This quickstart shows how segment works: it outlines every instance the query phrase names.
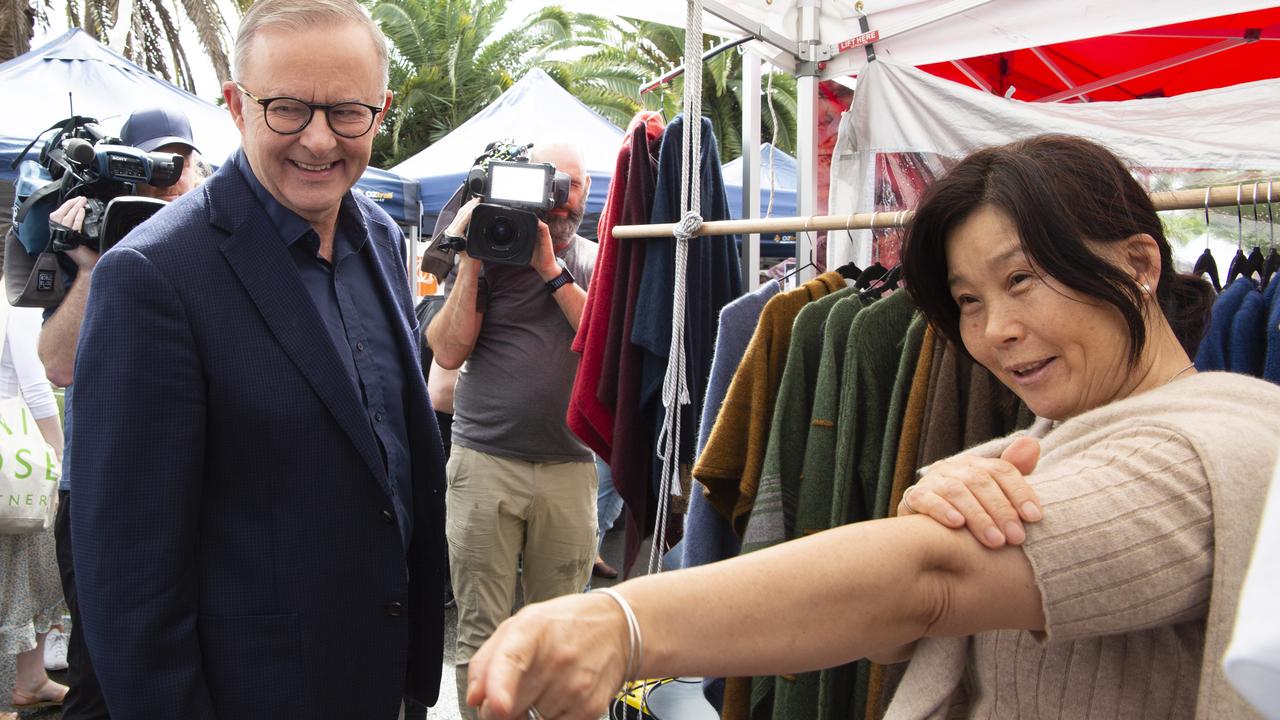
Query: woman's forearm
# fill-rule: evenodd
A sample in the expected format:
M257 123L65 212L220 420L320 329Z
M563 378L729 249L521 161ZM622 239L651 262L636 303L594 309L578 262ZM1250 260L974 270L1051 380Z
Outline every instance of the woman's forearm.
M1039 600L1024 553L1014 547L993 551L982 547L965 531L947 529L926 518L917 517L853 524L710 566L638 579L618 588L634 607L645 640L643 678L682 675L740 676L791 673L833 666L870 655L889 652L929 634L961 634L991 627L1037 628L1043 625Z

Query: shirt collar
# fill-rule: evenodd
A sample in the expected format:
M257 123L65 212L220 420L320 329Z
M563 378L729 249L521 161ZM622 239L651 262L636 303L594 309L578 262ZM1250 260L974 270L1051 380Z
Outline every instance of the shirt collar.
M243 150L238 149L239 170L287 246L291 246L313 230L310 223L282 204L270 193L255 175ZM342 197L336 229L339 235L344 235L354 251L361 250L367 237L363 216L350 191Z

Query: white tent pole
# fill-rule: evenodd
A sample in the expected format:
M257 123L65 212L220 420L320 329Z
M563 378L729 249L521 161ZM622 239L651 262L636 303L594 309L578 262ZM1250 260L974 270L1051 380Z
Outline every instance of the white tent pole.
M1060 80L1066 88L1074 88L1076 84L1040 47L1034 47L1029 50ZM1082 102L1089 102L1092 100L1086 95L1082 94L1079 97Z
M770 233L806 232L868 229L872 227L879 228L902 227L913 218L913 211L862 213L844 215L810 216L705 222L697 232L697 236L738 234L751 232ZM1157 212L1206 208L1206 187L1174 191L1154 192L1149 195ZM1237 207L1243 194L1240 187L1264 186L1269 178L1254 178L1240 183L1211 187L1207 203L1208 207ZM672 236L677 225L673 223L644 225L616 226L613 230L613 236L620 239L639 239Z
M950 63L955 67L980 89L988 93L993 93L992 86L982 78L982 76L976 72L963 60L954 60Z
M1051 103L1069 99L1104 88L1113 86L1134 79L1208 56L1254 41L1246 38L1235 38L1222 41L1135 69L1117 74L1038 99L1034 102Z
M743 72L742 105L742 218L760 218L761 159L760 155L761 117L761 60L755 53L748 51L742 55ZM760 234L754 233L743 237L741 249L741 264L745 288L750 292L758 289L760 262Z
M797 211L802 215L811 216L817 212L817 132L818 128L817 109L819 74L818 64L810 60L799 65L797 73ZM795 0L799 10L799 37L801 48L808 46L816 47L820 40L819 22L822 0ZM802 283L814 277L816 269L809 264L815 253L815 239L810 233L800 232L796 234L796 260L800 269L797 281ZM801 57L813 57L802 50Z

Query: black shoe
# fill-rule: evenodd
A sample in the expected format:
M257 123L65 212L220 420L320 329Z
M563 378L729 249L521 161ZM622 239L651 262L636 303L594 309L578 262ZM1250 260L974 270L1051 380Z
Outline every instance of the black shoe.
M592 571L592 576L606 579L616 579L619 575L618 571L602 560L599 560L594 563Z

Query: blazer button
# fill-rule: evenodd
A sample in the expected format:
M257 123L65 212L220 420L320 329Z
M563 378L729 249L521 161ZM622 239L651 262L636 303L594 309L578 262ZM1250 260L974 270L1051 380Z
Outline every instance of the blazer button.
M388 616L397 617L402 616L403 610L403 605L399 602L389 602L386 608Z
M382 515L385 521L389 524L394 524L395 518L392 512L388 510L383 510Z

